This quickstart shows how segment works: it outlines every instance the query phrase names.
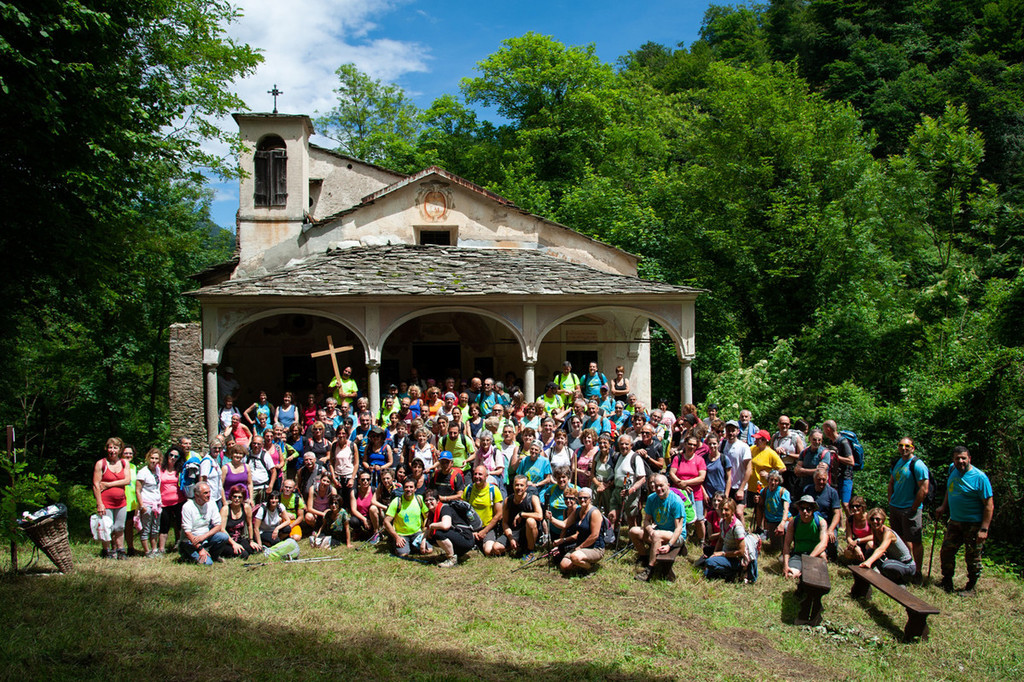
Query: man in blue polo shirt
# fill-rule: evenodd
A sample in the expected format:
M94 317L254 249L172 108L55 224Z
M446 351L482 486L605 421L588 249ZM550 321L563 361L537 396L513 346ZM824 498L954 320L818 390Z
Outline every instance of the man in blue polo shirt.
M596 362L590 362L587 373L580 377L580 385L581 391L585 400L596 400L600 399L601 395L600 389L609 385L606 376L598 371L598 367Z
M654 492L648 496L644 505L643 525L630 528L629 536L638 554L638 559L644 559L645 570L636 576L637 580L645 581L649 580L659 554L667 553L671 548L678 546L685 549L686 530L684 505L680 497L670 490L668 478L660 473L652 477Z
M949 474L944 501L935 512L935 519L939 520L948 510L949 520L940 552L942 575L941 587L948 592L953 592L953 575L955 571L955 558L960 546L964 546L968 577L963 593L968 595L974 591L981 569L981 556L983 545L989 534L990 525L994 511L993 493L990 481L985 473L971 465L970 453L965 446L956 446L953 451L953 463Z
M891 470L888 487L890 527L898 534L912 552L918 571L912 580L913 584L920 584L923 559L922 529L923 525L923 504L929 489L929 471L924 462L914 455L915 446L911 438L902 438L897 445L899 456Z

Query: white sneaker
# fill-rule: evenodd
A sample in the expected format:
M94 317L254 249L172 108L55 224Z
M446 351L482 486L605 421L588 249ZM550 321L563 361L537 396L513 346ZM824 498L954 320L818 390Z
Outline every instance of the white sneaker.
M449 568L457 565L458 561L456 556L452 555L443 561L438 564L439 567Z

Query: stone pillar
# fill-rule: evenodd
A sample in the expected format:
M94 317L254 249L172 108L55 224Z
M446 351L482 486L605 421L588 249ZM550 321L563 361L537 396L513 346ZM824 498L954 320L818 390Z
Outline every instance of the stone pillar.
M212 442L219 432L218 377L218 363L210 363L205 365L206 375L206 425L207 443Z
M203 385L201 335L201 325L198 323L176 324L169 327L169 423L172 437L189 436L198 447L202 445L206 435Z
M536 400L535 371L535 362L526 362L524 366L523 388L526 402L532 402Z
M691 358L684 358L681 362L680 367L681 371L680 382L681 396L682 404L693 403L692 381Z
M368 375L367 379L369 399L369 408L372 415L377 415L381 405L381 400L379 376L380 363L376 361L371 361L366 364Z

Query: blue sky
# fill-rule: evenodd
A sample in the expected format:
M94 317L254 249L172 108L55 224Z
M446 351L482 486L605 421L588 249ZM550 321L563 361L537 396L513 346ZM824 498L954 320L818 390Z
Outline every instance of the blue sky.
M590 2L528 1L489 4L485 2L398 0L237 0L243 17L227 29L230 36L262 50L265 61L254 75L234 85L252 111L272 111L272 98L266 93L275 83L285 93L277 100L280 112L314 114L328 110L333 105L334 69L350 61L372 76L399 84L419 107L427 107L437 97L446 93L457 94L460 79L475 75L474 64L498 50L502 40L532 31L548 35L567 45L594 44L600 60L611 63L650 40L670 47L695 41L708 1L651 0L637 4L596 0ZM238 198L237 182L214 182L213 219L219 224L232 230ZM222 124L229 129L235 125L229 117Z

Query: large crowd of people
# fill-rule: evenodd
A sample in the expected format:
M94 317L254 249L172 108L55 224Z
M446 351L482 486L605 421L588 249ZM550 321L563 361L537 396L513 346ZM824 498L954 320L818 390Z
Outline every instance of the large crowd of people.
M567 361L535 401L526 401L514 374L500 381L478 376L467 381L411 379L389 387L379 412L372 414L348 367L326 392L310 393L300 402L288 391L275 408L264 391L244 410L229 394L220 412L221 432L202 454L184 436L164 451L153 446L137 464L133 447L112 436L92 475L98 515L110 518L110 539L103 541L102 557L122 559L135 552L153 558L172 551L186 561L204 564L248 555L291 539L324 548L386 543L398 556L436 556L438 566L451 567L475 548L486 556L549 556L566 573L591 571L612 545L635 548L639 580L650 580L659 556L694 544L697 564L708 578L755 581L762 552L779 553L782 574L798 578L806 555L870 567L897 582L920 582L923 559L923 503L940 492L936 514L949 516L940 556L943 588L952 591L955 554L964 545L968 579L965 591L974 591L993 514L992 486L962 446L954 449L946 489L939 492L911 437L901 439L890 468L887 509L869 508L854 484L864 456L857 436L828 419L817 427L779 415L774 431L757 427L749 409L724 422L715 404L702 417L691 403L673 413L664 399L649 407L638 400L619 366L610 381L594 362L579 376Z

